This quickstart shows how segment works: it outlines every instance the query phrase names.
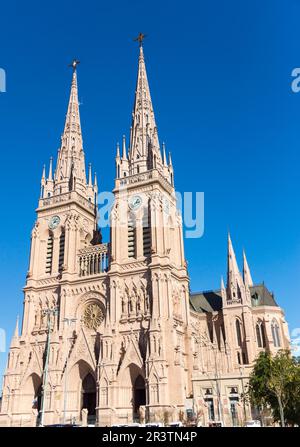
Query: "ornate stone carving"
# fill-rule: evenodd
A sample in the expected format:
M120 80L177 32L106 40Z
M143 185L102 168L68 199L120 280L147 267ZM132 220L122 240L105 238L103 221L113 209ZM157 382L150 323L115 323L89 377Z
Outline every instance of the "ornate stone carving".
M104 318L104 314L103 310L98 304L94 303L88 303L84 310L83 319L84 324L86 328L96 330L101 324Z

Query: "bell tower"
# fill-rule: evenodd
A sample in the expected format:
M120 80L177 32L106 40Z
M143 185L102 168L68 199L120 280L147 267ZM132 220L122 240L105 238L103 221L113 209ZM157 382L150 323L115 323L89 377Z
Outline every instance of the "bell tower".
M123 407L123 411L131 412L133 403L133 417L138 417L138 412L145 411L149 420L161 419L163 413L168 412L174 418L180 410L184 410L185 399L191 390L190 379L188 372L190 362L189 335L189 282L184 254L181 216L176 207L173 167L171 157L167 163L165 143L161 150L147 76L143 47L140 40L137 78L128 152L124 135L122 142L122 150L117 144L115 186L113 191L115 199L111 214L110 302L109 328L121 342L113 344L115 367L118 371L114 384L114 397L108 406ZM103 356L99 369L100 394L105 395L109 376L107 371L108 361ZM99 421L108 417L104 409L100 408Z

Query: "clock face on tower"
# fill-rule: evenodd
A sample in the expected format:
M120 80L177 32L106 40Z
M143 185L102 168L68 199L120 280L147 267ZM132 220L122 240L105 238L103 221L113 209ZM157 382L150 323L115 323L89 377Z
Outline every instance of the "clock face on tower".
M60 217L58 216L52 216L50 220L48 225L49 229L53 230L54 229L59 225L60 221Z
M129 208L134 211L136 211L142 204L142 198L138 195L133 195L135 196L131 196L128 201Z

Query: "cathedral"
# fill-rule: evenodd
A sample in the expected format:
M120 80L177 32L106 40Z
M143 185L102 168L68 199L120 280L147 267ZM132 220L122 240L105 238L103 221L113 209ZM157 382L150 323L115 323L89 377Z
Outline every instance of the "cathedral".
M177 209L174 185L174 167L164 145L160 145L147 76L142 42L140 42L137 79L129 143L124 136L121 146L116 146L114 199L110 214L110 236L108 242L103 242L99 222L97 179L90 165L86 168L78 101L77 60L73 62L71 88L65 124L55 166L50 159L49 170L43 169L40 196L32 231L29 266L26 278L22 324L17 323L10 346L3 384L0 418L0 426L32 426L71 423L104 426L137 422L172 421L196 419L204 426L216 420L227 426L241 425L254 417L254 409L242 399L255 359L262 350L273 352L290 346L288 328L283 311L265 285L253 283L246 257L243 252L243 268L240 272L231 240L228 235L228 257L226 282L220 281L220 290L191 293L185 256L181 215Z

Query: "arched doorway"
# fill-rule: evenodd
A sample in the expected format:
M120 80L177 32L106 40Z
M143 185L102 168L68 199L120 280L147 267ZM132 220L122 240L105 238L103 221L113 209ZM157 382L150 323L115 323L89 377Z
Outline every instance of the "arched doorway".
M138 419L139 415L139 410L140 406L146 405L146 397L145 382L144 378L140 375L139 374L134 383L133 392L133 413L134 419Z
M96 383L94 378L91 373L88 373L85 377L82 382L82 409L87 409L88 411L88 417L89 421L95 420L96 414Z
M42 385L40 385L35 394L35 395L33 403L33 408L37 409L38 413L39 413L41 409L42 393Z

